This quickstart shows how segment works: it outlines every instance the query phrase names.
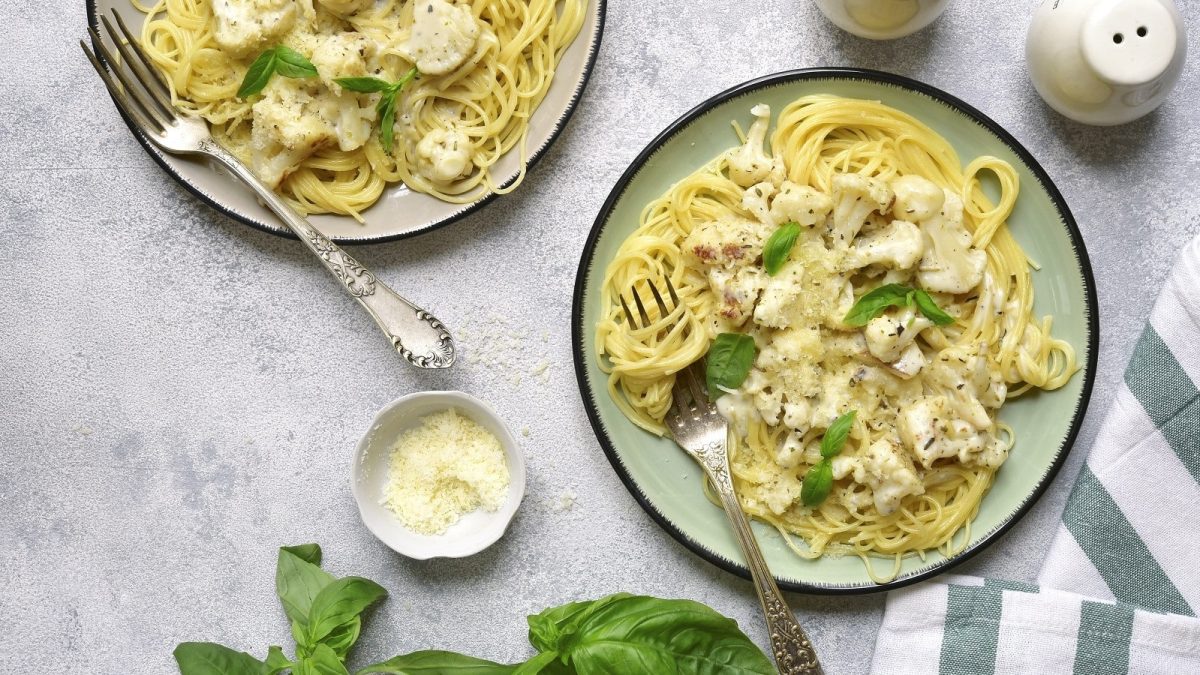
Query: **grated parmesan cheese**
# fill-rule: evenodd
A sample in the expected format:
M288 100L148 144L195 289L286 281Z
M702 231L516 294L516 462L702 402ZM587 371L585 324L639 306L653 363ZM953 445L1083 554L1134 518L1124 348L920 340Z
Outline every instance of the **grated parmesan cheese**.
M421 534L441 534L466 514L479 508L492 512L497 511L506 499L510 478L503 448L497 438L477 423L453 409L424 416L418 426L403 433L392 448L387 482L381 503L394 512L406 527Z

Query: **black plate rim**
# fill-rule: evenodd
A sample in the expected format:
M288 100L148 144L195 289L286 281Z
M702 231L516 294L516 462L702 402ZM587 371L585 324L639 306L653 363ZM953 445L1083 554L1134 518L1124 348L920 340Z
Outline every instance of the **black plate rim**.
M1062 194L1033 155L1005 129L982 112L958 98L935 87L904 76L870 69L843 67L819 67L784 71L749 80L726 90L697 105L663 130L639 153L614 186L598 213L581 253L572 300L572 353L580 395L595 437L622 483L652 520L692 553L720 568L748 580L752 578L745 564L727 559L687 536L652 504L623 465L600 418L595 395L588 385L583 310L587 274L595 258L595 248L614 206L650 157L677 133L720 104L757 90L803 80L826 79L865 80L915 91L955 109L996 136L1026 164L1054 204L1067 228L1084 283L1087 319L1087 364L1072 423L1051 465L1030 494L1000 524L962 552L917 571L882 584L835 584L811 583L775 577L783 590L816 595L856 595L884 592L914 584L951 570L992 545L1022 519L1053 483L1073 447L1087 410L1097 370L1096 352L1099 342L1099 321L1095 279L1082 234Z
M281 225L272 226L262 221L245 216L222 204L217 196L204 192L174 169L167 160L167 155L151 143L124 112L117 106L117 111L132 134L150 157L169 175L187 191L210 207L235 221L272 235L288 239L298 239L291 231ZM555 143L573 116L592 76L604 33L607 14L607 0L594 0L597 4L597 31L589 49L582 77L576 87L566 108L556 121L553 130L545 142L527 157L524 174L528 174ZM474 213L503 194L491 192L466 205L449 216L419 229L397 234L372 237L328 237L335 243L352 246L385 243L415 237L445 227ZM84 0L88 23L97 33L101 32L96 4L97 0ZM520 172L500 185L501 190L511 186L522 174ZM96 50L97 46L92 38L92 50Z

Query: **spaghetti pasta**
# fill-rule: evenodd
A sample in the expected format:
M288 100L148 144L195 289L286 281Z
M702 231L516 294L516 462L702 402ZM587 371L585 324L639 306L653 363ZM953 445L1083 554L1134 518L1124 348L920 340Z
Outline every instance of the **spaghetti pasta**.
M152 5L138 7L147 14L141 33L142 47L167 78L174 104L184 112L210 121L215 138L251 167L301 212L347 214L361 221L361 212L376 202L387 186L398 182L447 202L470 203L489 192L509 192L523 180L529 119L548 91L560 58L583 26L585 0L475 0L463 6L440 0L383 0L158 0ZM325 73L325 63L317 63L322 78L295 82L276 76L263 97L237 98L239 87L258 51L283 43L315 62L323 49L334 70L354 65L358 71ZM373 76L391 83L427 60L434 71L449 63L448 72L424 73L401 92L396 111L396 143L389 153L369 127L378 125L375 107L379 95L344 91L332 81L337 76ZM297 92L283 94L293 130L264 141L264 127L277 119L261 120L273 87L292 87ZM419 32L421 14L437 10L441 21L459 20L462 42L446 46ZM502 187L490 171L497 161L517 147L521 170L512 184ZM321 116L330 118L323 135L301 126ZM461 49L440 62L428 58L431 49ZM264 168L265 156L275 163ZM349 133L357 124L364 131ZM444 160L451 152L461 157Z
M703 358L718 333L738 332L755 338L757 358L744 383L721 397L717 406L731 423L731 468L745 512L777 527L797 554L811 559L832 552L859 555L877 582L895 577L904 556L936 549L949 556L966 546L971 521L1015 440L1012 430L996 418L1001 404L1030 390L1059 388L1078 370L1073 348L1051 335L1051 319L1033 317L1032 264L1009 232L1007 222L1018 197L1018 175L1008 163L993 157L978 157L964 167L949 142L918 120L878 102L821 95L798 98L779 113L767 152L762 146L771 115L764 105L741 145L717 157L646 206L637 229L625 240L607 269L601 290L602 319L596 324L598 357L614 402L634 424L662 436L676 372ZM813 508L799 500L804 475L820 460L819 441L833 419L851 409L858 412L846 450L832 461L835 482L829 497ZM935 325L914 308L897 301L861 328L845 323L847 311L873 289L906 282L919 286L949 315L947 325ZM623 311L621 294L635 292L650 298L649 285L664 288L668 278L680 301L666 313L648 302L649 325L631 327ZM783 269L771 276L761 269L765 242L786 221L799 232ZM985 173L994 177L1000 196L994 204L982 187ZM890 572L871 569L872 558L892 558Z

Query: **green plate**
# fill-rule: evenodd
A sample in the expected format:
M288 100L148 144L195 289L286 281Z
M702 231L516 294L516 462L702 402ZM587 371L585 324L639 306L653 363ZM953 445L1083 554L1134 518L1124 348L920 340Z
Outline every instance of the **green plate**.
M1005 405L1000 415L1016 432L1017 444L983 501L964 551L948 559L932 551L924 558L906 556L899 575L885 585L872 582L858 556L804 560L793 554L773 528L759 522L754 525L762 550L781 588L812 593L867 593L907 585L944 571L994 542L1026 512L1051 483L1077 434L1094 380L1098 327L1094 281L1082 238L1064 200L1038 163L1010 134L972 107L930 86L891 74L855 69L808 69L781 73L750 81L716 96L684 115L650 143L616 184L596 220L581 256L573 302L573 349L578 381L594 431L614 469L643 508L669 533L702 558L748 579L748 571L723 513L702 495L702 470L671 441L644 432L626 419L607 395L605 375L597 367L594 329L599 315L599 291L605 269L623 240L636 228L642 207L737 141L730 129L731 119L749 127L751 106L762 101L777 111L801 96L821 93L882 101L919 119L947 138L964 160L991 154L1012 163L1020 176L1021 193L1009 223L1015 238L1042 268L1034 274L1035 314L1054 316L1054 334L1075 346L1082 369L1062 389L1026 396ZM891 561L881 559L879 569L890 569Z

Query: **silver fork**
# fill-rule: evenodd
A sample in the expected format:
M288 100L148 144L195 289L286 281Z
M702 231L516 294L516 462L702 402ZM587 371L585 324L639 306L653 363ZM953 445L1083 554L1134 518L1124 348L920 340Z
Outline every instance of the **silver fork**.
M812 644L792 612L767 565L733 487L728 456L728 425L704 390L705 377L701 364L697 362L677 373L672 403L665 420L675 442L698 462L715 488L749 568L765 617L777 668L783 675L816 675L823 672ZM630 292L638 312L636 318L622 294L620 299L628 324L633 327L648 328L652 323L635 286ZM648 286L662 317L671 314L662 294L651 281ZM675 307L680 303L670 279L666 278L667 291Z
M173 154L206 156L217 161L254 190L259 197L320 260L325 267L368 312L391 341L395 349L408 363L421 368L447 368L455 362L456 350L452 335L433 315L402 297L375 277L372 273L330 240L261 181L238 159L214 140L205 120L180 114L171 104L169 91L158 72L117 12L112 10L119 32L105 16L100 17L105 29L120 55L119 60L106 45L94 26L88 29L99 56L81 39L80 45L107 88L118 108L142 135L163 151Z

